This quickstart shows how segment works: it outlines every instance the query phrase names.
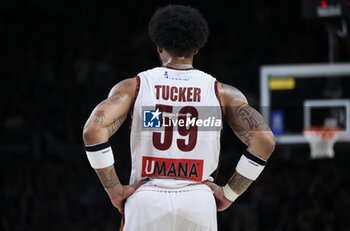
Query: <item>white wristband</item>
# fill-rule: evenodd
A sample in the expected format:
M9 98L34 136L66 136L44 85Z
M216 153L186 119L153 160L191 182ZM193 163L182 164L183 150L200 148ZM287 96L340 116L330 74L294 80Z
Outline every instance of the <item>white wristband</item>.
M98 145L85 146L86 153L90 164L92 168L96 169L100 169L108 167L114 164L114 157L112 149L108 141L107 143L97 144Z
M233 191L229 185L230 184L227 184L223 187L224 195L226 198L227 199L233 202L234 201L238 198L239 195Z
M266 161L246 151L241 157L236 167L236 171L243 176L251 180L256 180L265 167Z

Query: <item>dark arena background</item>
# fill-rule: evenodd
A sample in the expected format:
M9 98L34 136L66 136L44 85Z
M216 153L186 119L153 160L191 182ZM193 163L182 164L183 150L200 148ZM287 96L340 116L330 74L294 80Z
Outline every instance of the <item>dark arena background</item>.
M0 184L1 212L0 229L5 231L40 230L118 230L121 216L110 202L94 171L89 165L83 148L82 131L85 122L94 107L105 98L113 85L125 78L133 77L142 71L160 65L156 49L149 39L147 31L148 22L157 7L175 3L190 5L199 9L208 22L210 33L207 45L195 56L194 67L211 74L220 81L235 86L246 95L251 105L260 110L260 67L264 65L350 62L350 35L330 32L348 29L348 1L280 1L276 0L224 1L116 1L112 4L101 1L33 1L1 1L0 6L1 61L0 166L1 179ZM350 206L350 182L349 178L350 156L350 142L335 143L335 158L311 159L308 143L277 144L275 151L262 175L228 210L218 213L218 229L222 231L279 231L288 230L315 231L350 230L349 210ZM217 183L222 186L228 181L241 154L246 148L236 137L226 124L222 136L221 166ZM128 184L130 167L129 134L130 118L111 139L115 155L117 172L123 184ZM342 15L327 19L308 14L308 7L325 7L336 2L342 3ZM310 93L320 90L309 86Z

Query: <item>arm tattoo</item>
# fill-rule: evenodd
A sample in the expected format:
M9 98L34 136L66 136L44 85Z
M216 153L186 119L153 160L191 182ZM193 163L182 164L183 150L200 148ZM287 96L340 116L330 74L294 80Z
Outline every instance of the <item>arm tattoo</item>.
M118 90L112 95L108 97L110 98L108 98L99 104L99 106L104 105L117 105L121 103L121 98L123 97L122 93Z
M108 134L110 138L120 127L126 118L126 115L124 115L124 116L116 120L114 120L114 122L110 125L107 127L108 131Z
M107 173L106 173L102 171L98 171L98 175L102 184L104 187L104 188L108 189L117 185L120 183L117 175L114 168L113 168Z
M237 193L240 194L244 192L250 185L253 181L247 178L236 172L232 177L229 182L230 187Z
M250 129L254 129L257 128L265 123L264 119L261 114L257 112L254 108L251 107L247 104L243 103L235 108L235 115L243 121L248 123Z
M94 113L95 117L94 122L97 123L103 123L105 116L104 111L102 110L98 110L98 111Z
M116 105L120 104L121 102L122 95L120 91L118 90L108 99L108 103Z
M246 98L241 91L240 91L236 88L232 86L230 86L226 84L222 84L222 88L226 93L247 103L247 99Z
M243 141L244 143L248 145L253 138L254 136L254 134L248 131L241 127L237 126L235 126L232 122L231 126L232 128L238 135Z
M124 86L128 87L132 86L134 82L135 81L131 79L127 79L123 81L122 80L120 87L126 87Z

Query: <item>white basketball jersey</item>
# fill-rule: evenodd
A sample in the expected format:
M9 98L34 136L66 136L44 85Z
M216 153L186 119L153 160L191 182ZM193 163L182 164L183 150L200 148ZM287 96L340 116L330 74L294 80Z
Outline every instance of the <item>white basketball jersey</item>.
M138 74L139 82L139 90L134 104L131 129L131 158L132 162L130 183L135 183L145 178L170 179L169 182L185 182L192 183L207 180L218 167L220 147L220 134L222 126L222 114L217 89L217 83L215 78L201 71L193 69L187 70L180 70L163 67L158 67Z

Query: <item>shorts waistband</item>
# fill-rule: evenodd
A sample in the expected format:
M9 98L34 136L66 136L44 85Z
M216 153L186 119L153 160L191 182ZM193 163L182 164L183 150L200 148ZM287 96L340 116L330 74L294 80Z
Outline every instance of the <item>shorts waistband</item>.
M202 183L200 183L192 184L174 188L172 187L161 186L149 184L150 183L146 183L138 188L137 191L153 191L171 193L175 193L192 191L199 190L203 190L211 192L213 191L206 185Z

